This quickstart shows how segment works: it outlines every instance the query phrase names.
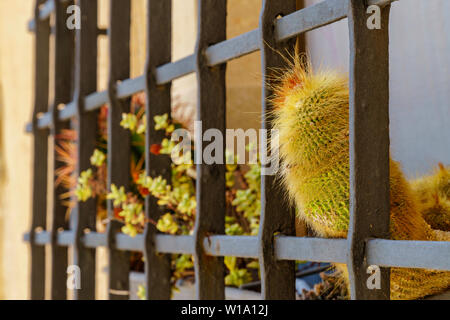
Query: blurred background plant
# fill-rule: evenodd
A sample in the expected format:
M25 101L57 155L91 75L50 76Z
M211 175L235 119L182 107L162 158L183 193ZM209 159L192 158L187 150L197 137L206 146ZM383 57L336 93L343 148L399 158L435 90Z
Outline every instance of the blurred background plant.
M68 190L61 199L68 208L68 215L76 202L95 198L97 202L97 232L105 232L107 213L107 200L112 200L114 207L114 218L123 222L122 232L133 237L143 232L146 223L150 223L163 233L174 235L188 235L193 233L195 223L196 205L195 183L196 177L195 166L192 159L194 152L193 147L182 164L172 163L172 174L171 181L167 181L160 176L155 178L145 175L145 134L147 127L145 112L145 94L137 94L132 99L130 113L123 114L121 125L125 130L130 130L132 143L130 170L132 180L128 190L123 186L112 185L109 191L107 187L107 126L108 106L103 106L99 112L98 121L99 130L97 148L90 159L92 167L75 177L76 157L76 134L74 130L64 130L58 137L57 151L59 159L66 164L58 170L56 183L61 184ZM226 170L226 208L225 231L226 235L256 235L259 227L260 203L260 169L259 158L257 164L242 165L237 163L237 159L232 153L226 152L227 161ZM225 285L238 287L259 278L259 266L256 260L243 258L225 257L226 272ZM178 143L171 140L171 135L175 129L192 127L193 119L170 119L168 113L154 117L155 130L165 131L165 137L160 143L150 146L150 152L156 155L169 155L178 147ZM172 255L172 281L174 290L179 279L194 279L193 256L182 254ZM157 222L145 218L144 202L147 196L155 197L166 212ZM143 258L141 253L133 253L130 263L132 271L143 271ZM183 104L175 98L174 109L182 108ZM145 296L144 288L139 288L139 296ZM255 146L247 145L247 152L252 151Z

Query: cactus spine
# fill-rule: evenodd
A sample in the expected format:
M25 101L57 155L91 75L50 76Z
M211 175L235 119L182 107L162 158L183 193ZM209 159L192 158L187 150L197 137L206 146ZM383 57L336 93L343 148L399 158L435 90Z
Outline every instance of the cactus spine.
M279 153L282 159L281 178L289 197L297 206L300 217L306 221L319 236L333 238L346 238L349 220L349 101L348 78L340 73L328 71L313 73L308 63L301 63L298 56L274 87L274 96L272 100L274 107L272 114L273 126L278 132L280 140ZM447 233L434 231L422 216L420 204L415 193L401 171L398 163L390 159L391 238L398 240L450 240ZM391 299L413 299L440 292L450 287L450 272L400 268L392 268L391 277ZM336 266L341 269L346 266Z
M439 167L433 175L432 175L417 179L411 182L411 186L418 197L420 209L425 220L434 229L450 232L450 167L446 168L440 163Z

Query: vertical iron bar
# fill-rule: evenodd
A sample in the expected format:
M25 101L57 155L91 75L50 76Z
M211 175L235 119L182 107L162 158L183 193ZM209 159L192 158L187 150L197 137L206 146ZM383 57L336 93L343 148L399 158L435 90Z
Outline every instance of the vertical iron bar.
M300 33L302 34L297 35L296 40L297 38L296 42L295 53L298 54L302 54L306 53L306 34L304 33ZM302 9L305 8L305 0L296 0L296 9L297 11Z
M303 219L295 217L295 222L296 236L300 237L309 236L313 235L313 232ZM302 34L297 35L296 39L295 50L295 55L301 55L306 54L306 34L304 33L300 33ZM305 6L305 0L296 0L296 10L300 10L304 8Z
M370 290L367 286L367 273L366 246L368 238L389 238L390 203L389 198L389 45L389 16L390 6L381 9L381 29L368 29L366 7L363 1L357 0L351 0L349 8L350 54L350 115L349 119L350 137L350 205L349 248L350 252L348 265L350 278L352 299L389 299L390 290L389 275L389 268L381 268L381 289Z
M78 176L90 167L90 158L96 147L97 136L98 132L97 127L97 111L85 112L84 102L85 96L96 91L97 87L97 14L98 8L97 0L79 0L78 3L81 13L81 28L76 31L75 82L75 87L74 100L77 104L77 110L76 129L78 136L78 146L77 168L76 172ZM72 228L75 232L75 238L73 252L73 264L79 267L81 272L81 289L74 289L74 299L86 300L95 298L95 249L85 247L82 240L84 234L91 231L95 231L96 225L96 199L91 198L85 202L78 202L72 216Z
M263 299L295 299L295 261L277 261L274 252L274 236L276 232L288 236L295 235L295 216L293 210L289 208L280 189L276 187L273 176L267 175L261 175L261 214L260 227L258 236L260 253L259 258L261 277L261 289ZM286 15L296 10L296 0L276 1L264 0L260 18L261 52L262 70L263 77L262 82L262 129L268 131L268 141L270 141L271 124L268 115L273 107L267 100L272 94L272 90L267 86L269 74L273 68L287 67L280 54L286 47L291 53L295 46L293 41L281 43L276 43L274 32L274 22L279 15Z
M35 73L34 77L35 91L33 118L34 150L33 175L33 184L32 191L33 195L32 214L30 237L31 259L31 292L30 297L34 300L40 300L45 299L45 247L36 245L35 242L35 234L38 229L45 229L46 225L47 195L48 151L48 138L49 130L37 129L37 118L40 113L46 112L48 107L49 79L49 54L50 24L49 19L39 20L39 8L43 1L37 0L36 3L34 16L36 23L35 34Z
M56 151L57 141L57 136L64 129L68 129L70 124L68 121L62 122L58 120L58 105L70 102L72 97L73 68L74 56L74 33L66 25L67 8L71 5L73 5L73 1L62 2L60 1L55 1L55 26L54 85L54 99L52 107L53 125L51 129L51 133L53 141L53 177L54 181L53 194L53 200L51 234L51 300L62 300L67 298L66 276L68 260L68 251L66 247L57 246L57 237L59 232L67 229L68 225L66 219L67 207L62 203L61 196L67 192L66 188L60 184L54 184L57 180L56 171L64 165Z
M130 184L130 135L128 130L124 130L120 125L122 114L130 112L130 98L119 100L117 96L117 82L129 78L130 74L130 37L131 15L131 0L110 0L110 24L108 32L109 42L109 83L108 90L109 98L108 121L108 186L114 184L119 187L124 186L128 191ZM120 232L123 223L115 218L113 200L108 200L108 224L107 231L109 255L109 299L114 300L120 299L129 300L129 281L130 255L128 251L120 251L115 248L115 235Z
M169 156L157 155L150 152L152 144L160 144L164 136L164 132L155 130L154 116L167 113L170 118L171 110L171 83L158 86L156 80L156 67L171 62L171 44L172 0L161 1L155 0L148 0L147 29L147 58L145 70L146 80L146 114L147 120L146 143L146 175L152 177L162 176L166 181L171 182L171 161ZM153 224L147 223L145 230L145 267L147 299L155 300L160 299L170 299L171 293L170 277L171 277L170 255L159 254L156 250L155 244L156 228ZM146 217L154 221L158 220L165 211L157 203L157 198L149 196L146 199Z
M224 234L226 205L225 198L225 156L222 154L222 164L205 164L202 159L204 149L209 143L202 139L203 133L210 129L219 130L223 138L221 142L216 141L225 151L226 109L226 89L225 85L226 63L212 67L207 66L206 57L204 53L207 47L226 39L226 27L227 1L221 0L198 0L198 33L195 53L198 88L197 120L201 122L202 132L197 132L195 147L197 167L196 191L197 207L194 235L196 243L195 252L195 270L197 299L224 299L224 268L223 257L215 257L207 256L203 247L203 239L211 234Z

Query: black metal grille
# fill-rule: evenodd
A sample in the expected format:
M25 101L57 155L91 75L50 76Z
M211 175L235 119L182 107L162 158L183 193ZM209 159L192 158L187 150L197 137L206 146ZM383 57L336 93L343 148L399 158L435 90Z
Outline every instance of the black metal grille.
M168 299L170 295L170 266L167 253L192 253L195 257L196 292L199 299L224 299L224 273L223 256L251 257L259 259L262 283L262 297L266 299L295 299L294 260L346 263L349 267L353 299L377 299L389 297L389 267L408 267L450 270L450 242L385 240L389 227L389 83L388 23L391 0L368 0L366 4L378 4L382 9L382 30L369 30L366 26L366 5L361 0L327 0L296 12L296 0L264 0L259 29L226 40L226 0L198 0L199 26L195 54L171 63L171 0L148 0L148 35L147 64L142 76L129 80L130 0L111 0L110 26L107 33L110 43L110 73L108 90L96 93L97 37L106 33L97 26L97 0L77 0L82 15L81 28L74 33L65 27L65 11L74 0L37 0L35 17L29 27L36 35L35 107L32 122L26 129L34 134L34 166L32 227L26 238L31 244L31 299L45 298L45 245L51 245L51 299L65 299L68 247L73 246L73 263L81 268L81 289L74 292L74 299L93 299L95 295L95 249L103 245L109 249L109 286L111 299L129 299L129 250L144 252L147 291L148 299ZM64 190L55 187L51 213L52 228L46 232L48 136L55 140L55 133L68 125L68 121L75 116L78 135L78 173L88 168L90 156L95 149L97 109L109 102L108 137L108 184L126 185L129 180L128 155L129 135L119 127L121 113L127 111L130 96L144 90L147 95L146 173L152 176L170 174L170 159L162 161L148 151L151 144L160 141L160 133L152 130L153 116L170 112L171 81L194 72L198 75L198 120L202 120L204 129L215 128L225 132L225 68L228 61L261 49L263 81L262 109L263 127L270 128L264 117L271 107L266 98L271 92L265 84L269 68L283 66L283 61L272 49L293 48L291 39L303 33L348 17L350 41L350 132L351 218L348 239L295 238L294 216L281 202L280 191L275 188L271 177L262 176L260 236L224 236L225 200L217 196L225 193L224 165L197 165L197 211L195 233L191 236L173 236L160 234L149 224L144 233L133 238L119 232L119 225L112 218L105 234L95 231L96 210L94 201L76 204L72 226L67 226L59 196ZM55 81L54 100L49 108L50 16L54 14L55 58ZM382 290L370 290L365 287L368 265L382 266ZM161 210L153 199L146 201L146 217L158 220ZM111 203L108 207L109 218L113 216ZM54 168L62 165L55 159Z

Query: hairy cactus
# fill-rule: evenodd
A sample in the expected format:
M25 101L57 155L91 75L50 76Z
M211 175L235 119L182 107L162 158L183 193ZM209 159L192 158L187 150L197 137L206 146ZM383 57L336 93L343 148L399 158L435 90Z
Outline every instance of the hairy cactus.
M308 63L301 63L299 58L295 58L286 72L282 74L279 83L274 86L273 109L272 116L274 129L278 130L280 140L279 153L282 159L281 178L289 197L297 206L300 218L305 220L319 236L333 238L346 238L349 221L349 99L348 78L340 73L328 71L313 73ZM401 171L399 164L390 160L391 238L398 240L449 240L447 233L434 231L422 216L420 201ZM391 277L391 299L414 299L437 293L448 288L450 284L450 272L400 268L392 268ZM345 266L336 266L346 274Z
M450 230L450 168L445 168L443 164L439 164L439 168L436 170L435 174L417 179L411 182L411 186L418 197L420 209L425 220L434 229L449 232Z

